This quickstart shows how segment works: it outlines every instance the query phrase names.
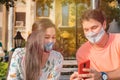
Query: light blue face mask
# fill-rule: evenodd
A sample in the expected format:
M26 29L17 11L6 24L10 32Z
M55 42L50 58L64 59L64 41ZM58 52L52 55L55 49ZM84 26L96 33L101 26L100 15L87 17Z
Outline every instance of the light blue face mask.
M44 46L44 51L46 52L50 52L53 48L54 43L53 42L49 42L50 43L46 43Z
M96 43L99 42L100 38L101 39L105 32L103 28L100 28L102 29L98 32L100 33L90 32L89 33L85 35L88 40L92 43Z

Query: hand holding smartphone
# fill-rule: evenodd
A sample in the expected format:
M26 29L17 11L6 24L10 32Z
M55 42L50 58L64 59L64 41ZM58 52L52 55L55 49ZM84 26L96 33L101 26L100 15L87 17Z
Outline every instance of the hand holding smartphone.
M84 73L83 68L90 68L90 60L86 60L88 61L83 62L78 65L78 73L81 74L85 74L89 72L85 72Z

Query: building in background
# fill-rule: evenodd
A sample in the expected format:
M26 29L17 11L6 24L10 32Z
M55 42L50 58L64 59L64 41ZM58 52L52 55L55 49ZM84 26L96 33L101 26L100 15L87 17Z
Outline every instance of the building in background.
M71 4L65 4L67 5L62 4L62 0L53 0L52 4L52 8L49 8L49 7L45 5L45 10L41 10L43 9L39 8L39 4L36 1L32 0L16 0L14 4L14 20L13 33L13 37L15 36L17 31L19 31L21 32L24 39L26 40L28 35L31 33L31 27L35 20L41 17L49 17L56 25L59 30L58 30L59 32L58 33L62 34L64 32L68 33L64 35L68 35L67 34L72 35L66 38L63 37L65 36L59 36L61 37L57 39L60 40L60 44L61 44L60 48L61 48L63 52L64 55L64 53L68 54L67 56L74 54L76 50L76 47L74 46L78 46L79 47L80 45L76 45L76 40L77 41L79 42L77 44L83 44L81 43L85 41L83 39L79 39L83 37L84 36L80 33L78 32L81 32L81 28L79 22L77 22L75 21L79 19L82 12L83 11L88 8L90 8L91 5L94 5L90 2L94 0L83 0L83 2L78 4L73 3ZM8 40L7 35L8 35L7 31L8 29L7 24L8 18L7 14L10 14L6 11L5 6L1 6L3 7L0 7L0 41L2 42L4 50L5 49L7 49L7 44ZM13 44L14 44L14 39L12 40ZM66 48L66 50L63 50L64 48L65 46ZM78 37L79 35L79 38L75 38ZM70 47L67 48L67 46L68 46ZM82 40L84 41L81 41ZM68 43L65 43L66 42ZM66 53L67 52L69 53Z
M3 22L2 17L3 13L2 9L3 9L1 5L0 7L0 41L2 41L2 20Z

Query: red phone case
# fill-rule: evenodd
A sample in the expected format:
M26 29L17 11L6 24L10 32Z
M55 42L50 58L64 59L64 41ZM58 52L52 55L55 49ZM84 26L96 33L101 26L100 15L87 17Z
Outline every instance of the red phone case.
M80 74L84 74L89 72L85 72L84 73L83 68L90 68L90 60L88 60L84 62L79 64L78 67L78 73Z

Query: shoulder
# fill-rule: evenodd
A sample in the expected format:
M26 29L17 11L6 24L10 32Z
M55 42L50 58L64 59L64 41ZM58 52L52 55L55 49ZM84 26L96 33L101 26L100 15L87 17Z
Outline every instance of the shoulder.
M50 54L49 60L53 63L54 63L54 67L55 67L59 70L61 70L63 63L63 59L64 61L62 54L60 52L53 50L52 50Z
M120 38L120 33L110 33L108 34L112 37L114 37L117 38L115 37Z
M88 51L89 51L90 47L91 47L89 42L87 41L86 43L82 44L78 50L77 51L77 55L84 54Z
M25 48L16 48L14 52L13 53L12 57L23 57L25 53Z
M120 33L109 33L110 39L111 41L120 43L120 40L119 42L120 38Z
M57 51L53 50L51 52L51 56L54 58L58 59L62 59L63 61L63 57L61 53Z
M88 41L82 45L81 46L77 51L76 56L76 58L78 62L83 61L89 58L88 57L88 56L90 52L91 46L89 42Z

